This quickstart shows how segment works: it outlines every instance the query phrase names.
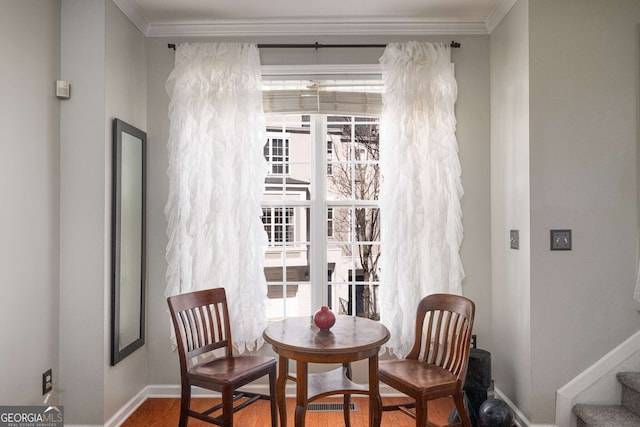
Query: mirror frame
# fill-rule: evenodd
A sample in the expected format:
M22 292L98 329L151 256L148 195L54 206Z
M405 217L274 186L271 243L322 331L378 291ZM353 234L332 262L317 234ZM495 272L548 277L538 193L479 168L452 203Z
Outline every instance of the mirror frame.
M145 132L119 119L114 118L112 128L113 132L112 205L112 236L111 257L112 261L111 278L112 285L111 304L111 366L115 365L137 349L145 344L145 314L146 262L145 258L146 246L146 147L147 136ZM122 222L123 204L127 201L122 199L123 177L122 169L123 165L123 137L127 134L140 141L141 158L140 183L135 185L140 185L140 218L134 217L126 221L139 222L141 232L139 236L122 235ZM120 344L121 336L121 308L122 284L121 279L122 265L126 262L139 262L139 265L133 267L139 270L140 301L138 313L134 313L139 319L139 334L135 339L121 348ZM132 244L136 252L140 252L140 260L131 259L127 260L123 259L123 245ZM134 284L138 284L136 279Z

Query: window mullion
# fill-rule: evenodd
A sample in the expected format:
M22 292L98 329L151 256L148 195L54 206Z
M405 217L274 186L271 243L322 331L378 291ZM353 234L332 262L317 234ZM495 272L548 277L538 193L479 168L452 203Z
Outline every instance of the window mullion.
M327 168L326 153L326 142L327 128L326 117L322 115L312 115L313 157L313 185L311 195L311 254L311 264L310 268L311 282L311 298L312 310L328 304L327 289L327 273L326 238L327 232L325 195L326 191L326 172Z

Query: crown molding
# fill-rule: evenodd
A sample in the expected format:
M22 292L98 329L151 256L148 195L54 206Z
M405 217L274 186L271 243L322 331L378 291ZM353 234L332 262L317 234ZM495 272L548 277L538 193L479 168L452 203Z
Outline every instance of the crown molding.
M463 22L450 22L411 18L401 19L372 19L334 19L330 21L318 19L289 19L217 20L205 22L161 23L149 25L149 30L144 34L150 37L182 37L189 36L193 37L212 36L220 37L235 36L306 36L349 35L470 35L488 34L486 23L477 21Z
M114 3L141 32L146 36L148 36L150 25L148 21L131 0L113 0Z
M486 20L487 33L491 34L493 31L514 5L518 0L503 0L499 2L489 15Z
M150 23L135 5L134 0L112 0L118 7L146 37L204 37L209 36L218 37L241 36L306 36L341 35L383 35L406 36L435 35L489 35L518 0L501 0L484 21L445 21L422 18L401 18L389 19L385 18L341 19L260 19L238 20L215 20L199 22L178 22Z

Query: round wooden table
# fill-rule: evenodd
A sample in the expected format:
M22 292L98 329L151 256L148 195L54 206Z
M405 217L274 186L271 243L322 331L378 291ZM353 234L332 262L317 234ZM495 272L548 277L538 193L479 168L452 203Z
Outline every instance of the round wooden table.
M336 316L335 325L327 332L321 330L313 323L312 316L291 318L269 323L263 334L264 338L279 356L279 371L276 388L276 393L282 427L287 425L285 390L287 380L296 381L296 396L295 427L303 427L308 403L320 398L340 394L344 394L344 414L346 427L350 427L349 414L350 394L363 394L369 396L369 427L379 427L381 422L382 404L379 392L378 373L378 355L381 345L389 340L389 333L386 327L380 323L369 319L349 316ZM351 382L351 362L369 358L369 383L367 387ZM342 367L328 372L308 374L308 363L341 363ZM289 374L289 360L296 360L296 376Z

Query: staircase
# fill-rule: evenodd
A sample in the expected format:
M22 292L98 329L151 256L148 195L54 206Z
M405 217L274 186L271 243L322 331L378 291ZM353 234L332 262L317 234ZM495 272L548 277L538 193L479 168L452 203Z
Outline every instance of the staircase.
M616 376L622 387L621 405L576 404L573 408L573 412L577 415L577 427L640 427L640 372L619 372Z

